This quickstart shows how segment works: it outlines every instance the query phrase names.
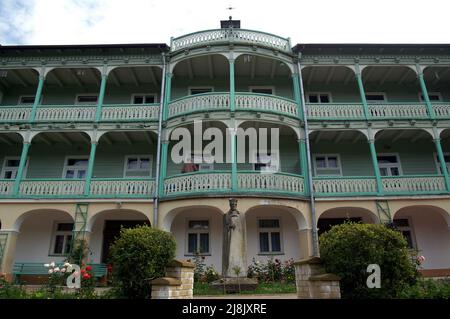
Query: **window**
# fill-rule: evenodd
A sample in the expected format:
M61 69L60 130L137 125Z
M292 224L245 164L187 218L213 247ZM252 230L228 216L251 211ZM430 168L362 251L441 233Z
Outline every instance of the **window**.
M98 95L96 94L81 94L76 96L76 100L75 103L79 105L89 105L96 104L98 100Z
M414 249L416 248L412 227L410 226L410 222L408 218L403 218L401 219L394 219L393 222L395 227L401 232L408 244L409 248Z
M382 103L386 101L387 101L386 96L384 92L369 92L365 94L366 100L367 102L372 103Z
M266 172L278 172L280 167L280 163L278 153L272 153L269 152L261 154L259 153L254 153L253 156L254 169L255 171Z
M209 93L213 91L213 88L211 87L192 87L190 88L189 89L189 94L192 95L207 93Z
M5 179L15 179L16 177L20 162L20 157L6 157L3 163L2 173L0 178ZM26 176L26 171L28 164L28 160L27 158L23 175Z
M271 86L251 86L250 88L249 86L249 91L253 93L268 94L274 94L275 88Z
M438 173L441 174L443 174L440 163L438 155L436 153L434 154L435 160L435 161ZM450 155L449 153L445 153L444 155L444 159L447 169L448 172L450 172Z
M428 94L429 100L433 102L434 101L438 102L442 101L442 97L440 92L428 92ZM424 102L425 101L424 97L422 93L419 93L419 100L420 102Z
M261 254L281 253L282 251L281 235L280 220L278 219L258 219L259 246L259 250Z
M73 223L56 223L54 229L54 233L50 251L50 255L65 255L69 253L72 239Z
M184 165L182 171L182 173L189 173L195 171L207 171L214 170L214 157L210 154L206 154L196 153L194 154L188 155L184 161Z
M401 172L401 168L399 158L399 156L395 154L382 154L377 156L378 166L380 171L380 175L383 176L398 176L402 174Z
M342 175L342 173L339 155L337 154L314 154L313 157L314 167L314 171L315 175Z
M156 96L156 94L133 94L132 97L132 104L146 104L157 103Z
M151 177L152 167L152 161L151 156L147 155L129 155L131 156L126 156L125 161L124 177Z
M63 174L63 178L70 179L84 179L86 175L88 164L88 157L66 157L65 162Z
M330 93L322 92L315 92L313 93L308 93L307 96L308 103L330 103L331 101L331 95Z
M209 235L209 220L188 220L187 243L187 254L190 255L198 253L201 254L209 254L210 250Z
M18 104L21 105L30 105L34 104L35 98L34 94L29 96L20 96L19 99ZM41 99L42 101L42 98Z

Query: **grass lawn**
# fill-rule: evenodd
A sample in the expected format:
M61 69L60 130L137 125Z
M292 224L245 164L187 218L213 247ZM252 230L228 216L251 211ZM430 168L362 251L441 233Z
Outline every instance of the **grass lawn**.
M291 284L275 282L276 283L260 283L256 290L248 291L243 291L239 294L275 294L292 293L296 293L296 287L294 283ZM193 295L224 295L223 290L217 289L212 287L207 283L200 283L196 282L198 283L194 283L194 288Z

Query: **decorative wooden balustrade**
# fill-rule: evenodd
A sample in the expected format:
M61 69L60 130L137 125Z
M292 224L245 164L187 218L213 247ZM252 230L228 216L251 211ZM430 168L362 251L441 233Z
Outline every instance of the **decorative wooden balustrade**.
M308 118L315 119L328 119L326 120L338 119L342 120L349 119L357 119L359 120L364 119L364 112L362 104L354 103L325 103L321 104L317 103L308 103L307 106L307 114Z
M65 105L58 105L44 106L44 105L37 108L36 117L36 121L41 122L91 122L95 120L96 106L87 106Z
M85 184L84 180L53 179L52 179L31 179L27 180L23 180L20 185L19 193L21 197L80 197L83 193Z
M423 103L385 103L381 104L368 104L370 118L377 118L396 119L400 118L407 119L424 119L428 118L428 115L426 105Z
M328 196L351 195L359 195L376 194L377 190L375 177L361 177L314 177L313 182L313 190L317 196Z
M90 188L90 195L93 197L138 197L151 198L154 193L155 187L155 183L153 179L125 179L114 179L111 178L107 179L95 179L91 181Z
M235 96L235 103L236 109L241 110L251 110L273 112L287 115L291 116L296 117L298 116L297 105L295 101L281 97L267 94L243 93L237 93Z
M383 177L382 180L383 189L384 193L403 194L432 193L446 192L446 189L444 177L432 175L417 175L413 176L399 176Z
M199 111L214 110L225 110L229 109L230 105L230 97L229 93L204 93L206 94L201 94L184 97L179 99L175 100L169 104L168 116L170 117Z
M140 105L126 104L119 104L115 105L104 105L102 109L102 114L101 121L127 121L158 120L159 116L159 104Z
M0 197L3 196L13 195L14 182L14 180L0 180Z
M304 186L303 177L298 175L283 173L264 173L260 172L256 173L253 170L248 172L239 172L237 178L238 190L245 192L273 192L290 193L298 195L304 193Z
M271 34L257 31L242 29L216 29L212 30L207 30L188 34L175 38L171 39L171 52L201 46L205 46L224 43L237 43L264 47L290 53L291 51L291 47L290 40Z
M167 178L164 182L164 194L168 195L202 193L212 192L229 191L231 190L231 173L216 171L218 172L201 172L182 174L177 175Z
M450 117L450 104L443 103L439 103L433 102L433 109L436 117L439 118L445 118L449 119Z
M25 122L29 119L31 112L31 107L17 106L1 106L0 109L0 123L17 122Z

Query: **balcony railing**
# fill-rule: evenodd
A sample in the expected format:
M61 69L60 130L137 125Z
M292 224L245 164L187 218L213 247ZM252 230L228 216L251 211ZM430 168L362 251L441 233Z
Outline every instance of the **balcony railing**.
M439 118L445 118L449 119L450 117L450 103L446 103L432 102L434 112L436 117Z
M245 93L235 93L235 106L237 110L247 110L271 112L284 115L295 117L298 115L296 102L292 100L282 97L267 94ZM201 112L215 110L230 110L230 93L215 93L207 93L189 96L178 99L169 103L168 117L172 117L197 112Z
M428 116L427 109L425 103L382 103L380 104L369 104L368 107L369 111L369 115L371 118L382 119L426 119Z
M231 173L217 171L215 172L207 171L205 172L200 172L180 174L167 178L164 182L164 194L168 195L187 194L198 193L231 191Z
M329 119L327 120L336 119L340 120L353 119L364 119L364 112L362 104L354 103L326 103L322 104L316 103L307 103L307 114L308 118L315 119Z
M382 177L382 184L384 193L401 194L419 194L446 192L446 187L444 177L440 176L432 175L413 175L408 176L400 176Z
M14 180L0 180L0 196L5 196L12 195L13 193L14 184Z
M290 39L280 37L275 35L263 32L243 29L216 29L212 30L208 30L192 33L171 39L171 52L201 46L205 46L224 43L235 43L251 45L255 45L290 53L291 51Z
M246 172L239 172L237 176L237 183L239 191L250 192L276 192L297 194L298 195L304 193L304 186L303 177L294 174L282 173L265 173L250 171Z
M36 111L35 122L94 122L96 114L96 105L87 106L73 105L39 105ZM138 121L147 121L158 120L159 114L159 102L152 104L141 105L131 104L104 104L102 108L101 121L112 122L119 121L123 122ZM0 122L11 122L15 123L26 122L30 120L32 106L0 106Z
M85 184L84 180L53 179L52 179L30 179L24 180L20 183L19 193L21 197L80 197L83 193Z
M351 195L357 195L362 194L366 195L371 194L376 194L377 190L375 177L357 176L352 176L350 177L314 177L313 182L313 190L317 196L328 196Z
M91 181L90 190L91 196L96 197L138 197L151 198L154 193L155 188L155 184L154 179L117 179L109 178L107 179L95 179Z

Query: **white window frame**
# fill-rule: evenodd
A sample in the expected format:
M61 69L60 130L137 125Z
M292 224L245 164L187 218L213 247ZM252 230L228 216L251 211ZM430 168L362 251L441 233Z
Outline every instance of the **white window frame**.
M198 95L196 94L191 94L191 90L194 89L211 89L211 92L207 92L210 93L214 92L214 87L212 86L189 86L188 89L188 95L191 96ZM203 93L201 94L205 94L207 93Z
M81 155L69 155L65 157L64 161L64 165L62 174L62 178L65 179L71 179L65 177L68 169L71 169L72 166L67 165L68 161L68 159L87 159L88 161L89 162L89 156ZM87 174L89 163L86 165L86 174ZM75 180L80 180L77 178L72 178ZM75 169L73 169L77 171L79 170Z
M131 95L131 99L130 104L135 104L134 100L135 96L153 96L155 101L154 104L159 102L155 102L157 101L157 97L158 97L156 93L134 93ZM144 99L144 103L141 104L144 105L145 105L145 97ZM136 104L137 105L142 105L140 104Z
M205 218L199 217L197 218L186 218L185 223L185 256L195 256L195 253L193 253L189 252L189 234L195 233L197 236L197 248L201 247L200 246L200 234L208 233L208 245L209 251L207 252L200 253L197 255L204 256L210 256L211 254L211 222L209 218ZM191 221L207 221L208 223L208 229L206 230L197 230L189 228L189 222Z
M439 174L443 175L443 172L441 172L441 168L440 163L438 156L439 155L435 152L434 151L433 155L435 162L438 174ZM450 172L450 162L447 162L445 163L447 167L447 171ZM450 153L446 152L444 154L443 152L444 158L445 161L445 156L450 156ZM2 175L3 177L3 174Z
M266 216L268 217L257 217L256 219L257 225L257 231L258 251L258 255L283 255L284 253L284 244L282 226L282 221L281 217L277 216L270 216L272 217ZM268 252L261 252L260 233L265 233L269 233L269 250ZM275 251L277 252L272 251L272 245L271 236L270 234L273 232L278 232L280 235L280 251ZM278 220L279 224L279 228L261 228L259 222L261 220L275 220L273 219Z
M404 216L399 218L394 218L394 220L399 219L406 219L408 222L408 226L396 226L397 229L401 231L403 230L408 231L410 231L411 235L412 245L413 247L411 248L416 250L418 249L417 242L414 229L414 226L412 222L412 217L410 216Z
M399 153L380 153L378 154L377 155L377 163L379 171L381 169L380 164L378 161L378 157L383 156L395 156L397 159L397 165L391 164L383 164L383 167L389 168L393 167L397 167L398 164L399 176L402 176L403 174ZM387 177L394 176L396 175L390 175L391 173L390 169L388 169L389 175L385 176L381 176L383 177Z
M248 87L249 91L249 92L253 93L253 90L256 89L271 89L272 91L271 95L276 95L275 88L275 86L250 86ZM259 93L254 93L257 94L261 94Z
M342 176L342 164L340 156L340 154L334 153L321 153L317 154L312 154L313 160L314 175L317 176ZM319 168L317 167L317 163L316 161L317 157L325 157L325 160L327 164L328 162L328 157L336 157L338 163L338 167L336 168L330 168L329 169L328 164L326 168ZM339 174L319 174L321 169L322 170L334 170L332 169L339 170Z
M266 166L266 168L267 169L258 171L258 172L265 173L281 172L281 163L280 156L279 152L270 152L270 162L272 162L272 156L275 156L277 162L275 165L271 164L270 166ZM251 155L253 166L253 171L257 172L256 171L256 164L264 164L259 162L258 161L258 155L259 151L257 150L253 150ZM269 153L267 149L264 153L265 156Z
M31 95L32 94L28 95L20 95L18 99L17 105L20 106L31 106L35 103L21 103L22 98L31 98L31 97L35 99L36 95ZM43 101L44 96L42 95L41 95L39 104L40 103L44 102Z
M15 170L7 168L14 168L6 165L8 160L19 160L19 163L21 158L20 156L6 156L8 157L4 157L1 174L0 179L5 179L4 176L6 171L8 170L15 171L17 176L18 167L13 167L16 168ZM27 157L23 173L23 177L24 175L26 178L27 168L28 170L29 157ZM15 180L16 178L16 177L12 179L9 180Z
M331 92L314 91L312 92L308 92L306 93L306 97L307 103L316 104L326 104L333 103L332 96ZM324 103L320 102L320 95L326 95L324 94L328 95L329 101L328 103ZM316 95L318 98L318 102L314 103L309 101L309 95Z
M64 253L64 249L66 246L67 242L67 236L71 235L73 240L73 230L69 231L58 231L57 228L59 224L74 224L74 222L72 221L65 221L57 220L59 221L54 221L52 231L49 250L49 256L66 256L70 253ZM54 246L56 242L56 236L59 235L64 235L63 250L62 254L56 253L54 251Z
M80 94L76 94L74 104L77 105L84 105L88 106L97 105L98 101L99 95L98 93L78 93ZM78 102L79 95L80 96L96 96L97 98L97 102L87 103L82 102Z
M152 165L153 163L151 154L139 154L137 155L126 155L125 158L124 164L123 177L126 178L151 178L152 176ZM128 159L131 158L138 158L139 162L143 156L144 157L149 158L149 175L147 176L127 176L127 172L130 171L135 171L135 172L139 171L143 172L143 170L137 169L135 169L131 170L127 169Z
M439 96L438 97L438 101L433 101L436 102L441 102L443 101L441 92L428 92L428 96L433 95ZM425 102L425 101L422 97L423 93L422 92L418 92L418 97L420 102Z
M388 102L387 96L385 92L365 92L365 96L367 103L373 103L377 104L384 103ZM367 100L367 95L382 95L384 99L383 101L371 101Z

